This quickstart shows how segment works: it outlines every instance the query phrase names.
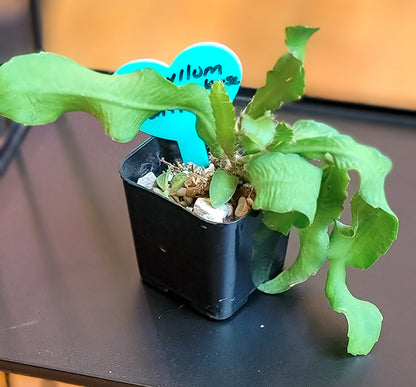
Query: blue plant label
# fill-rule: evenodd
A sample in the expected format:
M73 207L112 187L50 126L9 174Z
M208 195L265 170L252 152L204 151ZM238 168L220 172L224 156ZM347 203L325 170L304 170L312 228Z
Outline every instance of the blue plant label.
M119 68L115 73L122 74L146 68L152 68L174 83L180 85L193 81L209 90L215 81L222 80L231 99L233 101L239 89L242 76L242 68L240 60L234 52L222 44L211 42L205 42L193 45L185 49L178 55L170 66L163 62L153 59L141 59L130 62ZM190 112L179 110L172 110L158 113L143 123L141 130L153 136L176 141L184 162L191 162L205 167L208 163L208 156L205 144L199 137L196 130L196 116Z

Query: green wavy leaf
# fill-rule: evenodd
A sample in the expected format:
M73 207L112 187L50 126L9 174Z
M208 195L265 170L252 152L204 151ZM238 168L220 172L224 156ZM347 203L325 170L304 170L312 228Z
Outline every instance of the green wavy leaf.
M272 142L267 146L267 150L270 151L278 151L278 149L282 144L287 143L293 140L293 131L291 127L286 123L282 122L279 122L276 127L274 137Z
M293 128L294 132L293 141L289 143L285 143L278 147L279 152L295 153L308 158L323 160L342 172L354 171L358 172L360 179L360 184L351 201L352 225L345 225L335 218L335 226L329 238L329 249L328 256L331 264L328 273L326 294L334 310L345 315L349 324L348 334L349 338L348 351L352 354L365 354L369 352L378 339L380 333L382 317L377 307L370 303L353 297L348 290L345 283L345 273L347 265L362 269L367 269L378 260L381 255L385 253L397 237L398 229L398 219L389 206L385 196L384 181L392 166L391 161L374 148L357 143L349 136L341 135L334 129L326 125L311 121L302 121L295 124Z
M350 226L344 225L340 222L337 222L331 235L331 255L332 259L338 259L343 261L347 265L362 269L367 269L376 262L378 258L386 252L397 237L398 231L398 221L396 216L392 213L380 207L375 207L363 199L361 195L355 194L351 202L352 222Z
M348 334L349 340L347 350L351 355L365 355L369 353L380 336L382 322L383 318L378 308L373 304L367 301L360 300L352 296L346 285L346 268L343 260L331 259L328 273L325 291L328 298L334 311L345 314L348 324Z
M294 154L284 154L276 152L270 152L246 164L247 177L255 189L256 195L253 206L254 209L260 209L277 213L284 213L297 212L296 219L305 226L312 223L314 219L316 210L316 205L320 187L322 171L299 156Z
M83 111L94 115L102 124L106 133L117 141L126 142L134 138L143 122L158 112L169 109L182 109L195 113L198 118L198 134L212 149L214 154L221 155L216 141L215 122L209 102L208 92L202 87L191 83L182 86L178 86L167 80L151 68L122 75L101 73L90 70L65 57L45 52L19 56L0 66L0 114L26 125L39 125L55 121L62 114L69 111Z
M288 49L296 58L303 62L305 57L305 48L306 44L309 39L315 32L319 30L319 28L299 26L286 27L286 40L285 42Z
M315 28L300 26L288 27L286 30L286 42L289 52L279 58L273 69L267 73L265 85L257 90L252 100L248 105L246 109L246 113L255 119L264 115L266 111L271 110L278 109L283 103L297 100L303 95L305 87L303 61L304 60L305 46L308 40L317 29Z
M276 124L269 113L266 114L256 119L254 119L247 115L242 115L241 120L240 134L244 151L248 154L265 151L268 145L272 143L276 133Z
M259 289L267 293L281 293L306 280L311 276L316 274L328 256L329 237L328 232L328 228L339 216L343 209L343 204L347 196L347 188L349 181L348 175L345 171L341 171L333 166L327 166L323 172L322 183L317 203L317 208L315 220L309 227L299 230L300 249L297 257L293 264L287 268L275 278L259 286Z
M261 117L266 111L273 110L280 108L283 103L298 100L303 95L305 86L304 77L304 71L302 62L288 52L280 58L273 69L267 73L265 85L257 90L252 100L246 108L246 113L254 119Z
M282 152L295 153L306 157L326 159L329 155L335 166L339 169L345 171L357 171L360 177L360 182L358 190L354 196L351 205L353 223L350 228L342 227L343 233L335 227L335 233L331 240L332 249L339 249L345 252L346 244L355 244L361 248L350 247L353 253L348 260L348 264L358 267L369 267L379 258L380 254L384 253L396 238L398 230L398 222L397 218L390 208L385 197L384 181L392 166L391 161L374 148L357 143L351 137L339 134L334 130L330 132L329 128L325 136L319 137L303 137L289 144L283 144L278 150ZM322 124L316 123L318 128ZM313 125L312 120L308 125ZM339 247L342 241L343 246Z
M210 92L209 97L215 119L216 129L216 139L221 147L227 155L233 155L236 149L236 135L235 131L236 113L233 105L222 81L218 81L213 84Z

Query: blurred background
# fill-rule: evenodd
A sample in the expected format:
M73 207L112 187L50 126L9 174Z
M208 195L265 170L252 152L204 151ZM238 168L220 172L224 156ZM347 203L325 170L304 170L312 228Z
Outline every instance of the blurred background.
M244 71L242 85L255 88L261 86L265 80L265 73L285 50L284 43L284 28L289 25L303 24L322 28L308 43L306 61L306 92L309 96L414 110L416 103L416 77L414 71L416 64L416 53L412 44L416 31L414 16L416 12L416 2L412 0L401 0L394 2L383 0L285 0L214 0L208 1L168 0L37 0L39 11L42 18L43 49L65 55L86 66L111 71L131 60L139 58L155 58L170 64L181 50L194 43L202 41L217 41L230 47L240 57ZM25 33L25 27L28 23L29 0L0 0L0 63L16 54L33 50ZM16 44L12 48L11 37Z

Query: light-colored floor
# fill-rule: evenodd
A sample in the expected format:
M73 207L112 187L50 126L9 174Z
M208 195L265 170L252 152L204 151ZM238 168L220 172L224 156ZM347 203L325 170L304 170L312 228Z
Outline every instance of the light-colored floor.
M14 374L6 374L0 371L0 387L74 387L75 385L66 383L42 379L26 376Z

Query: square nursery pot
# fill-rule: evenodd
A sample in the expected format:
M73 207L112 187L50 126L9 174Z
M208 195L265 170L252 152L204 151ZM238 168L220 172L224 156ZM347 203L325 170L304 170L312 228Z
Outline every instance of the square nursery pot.
M268 229L262 224L260 211L252 211L244 217L228 223L214 223L203 219L189 211L152 191L136 184L138 178L152 170L157 177L166 167L160 162L161 157L170 162L181 159L176 142L150 137L125 158L121 163L120 174L123 180L140 273L144 282L164 292L170 293L198 312L213 319L220 320L228 318L244 305L248 297L256 288L254 284L272 278L282 269L288 240L286 236ZM253 273L252 267L261 268ZM255 266L252 261L258 261Z

